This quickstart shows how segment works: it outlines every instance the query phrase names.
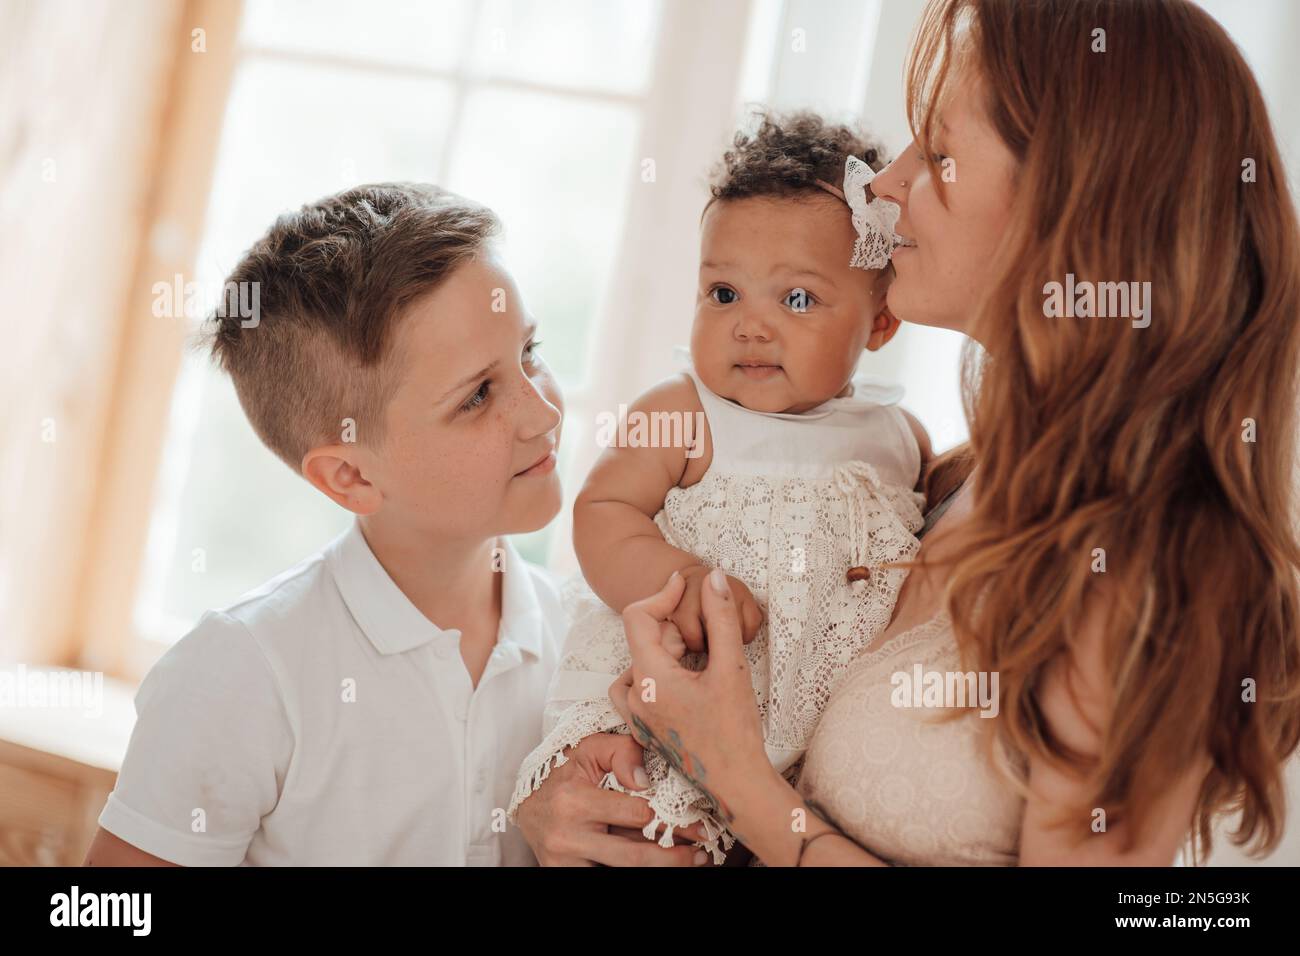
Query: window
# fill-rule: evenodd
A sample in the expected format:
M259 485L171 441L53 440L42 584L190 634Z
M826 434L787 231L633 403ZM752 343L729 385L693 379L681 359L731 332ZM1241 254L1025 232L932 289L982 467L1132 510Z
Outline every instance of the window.
M195 279L200 289L217 289L240 254L283 211L360 182L405 179L436 182L494 207L506 224L503 251L542 326L545 353L567 394L580 393L586 375L591 328L620 243L628 194L636 180L634 154L649 84L661 9L655 0L584 0L557 5L531 0L507 3L460 0L429 4L253 0L247 4ZM346 527L350 516L314 492L262 447L247 423L228 380L198 353L187 355L178 378L164 448L135 613L137 634L165 644L181 637L206 608L223 606L318 548ZM525 556L543 563L554 526L516 541Z

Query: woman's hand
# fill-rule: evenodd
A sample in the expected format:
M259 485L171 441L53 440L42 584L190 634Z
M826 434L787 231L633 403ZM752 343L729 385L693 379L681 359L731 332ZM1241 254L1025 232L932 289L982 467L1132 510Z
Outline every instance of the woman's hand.
M709 650L708 666L702 671L689 671L678 662L681 636L670 619L685 589L685 580L675 571L661 592L627 606L622 615L633 662L630 670L611 686L610 698L643 746L653 748L714 803L724 823L732 819L726 801L730 781L739 775L772 770L764 749L760 720L743 646L740 613L725 574L715 568L700 592Z
M708 854L686 844L664 849L639 832L654 816L645 799L599 788L600 782L611 770L623 786L632 789L646 786L640 747L627 735L595 734L583 739L567 753L569 759L563 766L553 769L541 786L519 805L517 823L541 865L672 866L704 865L709 862ZM703 831L698 824L673 836L703 840Z
M813 839L835 833L835 839L818 840L816 864L884 865L820 818L771 765L765 750L760 719L741 639L741 620L735 597L721 571L713 572L700 592L710 657L703 671L690 671L678 663L685 645L670 618L686 586L676 572L659 593L626 607L623 617L633 663L610 688L610 697L640 742L655 749L715 803L719 818L744 845L769 866L796 864ZM806 820L806 829L791 826L794 819Z

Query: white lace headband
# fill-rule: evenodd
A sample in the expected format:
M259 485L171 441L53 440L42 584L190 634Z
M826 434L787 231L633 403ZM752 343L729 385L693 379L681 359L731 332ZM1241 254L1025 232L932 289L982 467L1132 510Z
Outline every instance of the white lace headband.
M900 214L900 207L895 203L875 197L868 201L865 190L876 174L867 163L853 155L846 158L843 190L819 179L815 180L817 185L848 204L852 214L852 220L857 236L849 266L869 270L882 269L887 265L895 245L895 227Z

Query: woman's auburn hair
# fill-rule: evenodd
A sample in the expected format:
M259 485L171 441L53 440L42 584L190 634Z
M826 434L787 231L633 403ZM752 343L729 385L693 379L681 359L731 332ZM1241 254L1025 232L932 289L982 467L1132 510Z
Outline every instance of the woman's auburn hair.
M1208 854L1216 816L1240 813L1231 841L1262 854L1276 846L1285 825L1284 764L1300 743L1300 633L1298 629L1296 501L1297 358L1300 354L1300 247L1296 214L1261 92L1234 44L1209 14L1183 0L931 0L923 15L908 66L908 110L914 137L942 191L930 148L949 81L973 76L992 125L1017 160L1011 221L989 266L994 280L973 318L978 342L963 358L963 392L971 439L930 469L932 500L979 465L972 515L952 553L948 605L964 656L999 674L1002 702L995 738L1020 753L1084 771L1094 791L1090 807L1063 808L1061 823L1087 835L1095 808L1104 808L1109 826L1126 821L1127 845L1178 777L1209 762L1191 825L1193 855ZM1050 730L1039 695L1047 668L1073 647L1086 621L1101 628L1110 707L1098 754L1077 754ZM1150 327L1134 327L1128 318L1045 318L1043 286L1068 274L1093 282L1150 281Z

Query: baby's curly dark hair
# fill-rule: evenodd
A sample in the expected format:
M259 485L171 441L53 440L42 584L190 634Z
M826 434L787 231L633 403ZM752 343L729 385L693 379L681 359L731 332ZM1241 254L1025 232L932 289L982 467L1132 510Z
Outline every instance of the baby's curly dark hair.
M765 196L786 196L807 190L822 191L814 180L820 179L836 187L841 187L847 156L852 155L864 160L877 173L886 166L883 147L859 130L846 125L830 123L816 112L802 110L784 113L761 111L757 113L758 127L754 132L739 131L714 172L710 184L711 200L729 200Z

